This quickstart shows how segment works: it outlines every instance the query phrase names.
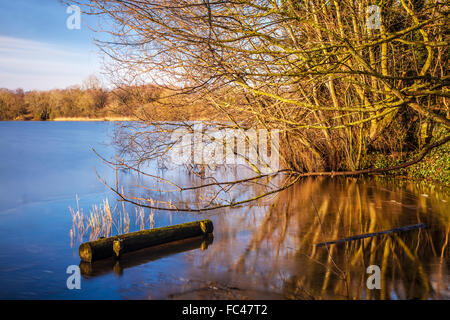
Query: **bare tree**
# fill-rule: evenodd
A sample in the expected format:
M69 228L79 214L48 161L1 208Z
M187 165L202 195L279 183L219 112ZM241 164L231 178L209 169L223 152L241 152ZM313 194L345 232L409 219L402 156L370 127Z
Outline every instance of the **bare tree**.
M224 188L247 183L259 183L269 176L260 174L226 182L211 176L212 182L186 187L177 186L180 192L216 187L209 200L193 208L189 207L150 205L144 203L155 200L125 194L117 188L112 188L123 200L153 207L174 210L201 210L237 205L266 196L290 186L303 176L362 174L378 171L364 168L364 157L370 149L388 146L392 151L414 140L410 147L421 150L417 158L398 167L404 167L420 161L429 150L449 141L448 96L448 3L433 0L338 1L321 0L305 1L283 0L236 1L206 0L194 1L92 0L84 3L86 13L102 16L109 40L99 41L100 47L112 62L111 71L121 79L133 82L152 82L166 89L169 94L161 97L159 103L168 104L175 110L200 101L221 112L210 119L215 127L230 127L244 131L250 128L276 129L281 132L280 155L283 169L279 172L289 177L266 191L241 200L216 201ZM114 165L142 173L136 165L143 160L163 156L173 145L142 132L134 133L122 130L123 145L133 162L122 161ZM139 117L155 133L164 135L182 126L191 130L192 123L183 122L169 127L156 121L152 115L144 112ZM414 129L406 130L414 122Z

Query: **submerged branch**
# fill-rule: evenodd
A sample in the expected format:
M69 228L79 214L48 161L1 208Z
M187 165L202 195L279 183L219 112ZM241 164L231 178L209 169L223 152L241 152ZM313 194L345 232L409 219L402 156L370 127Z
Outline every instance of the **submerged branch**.
M372 237L376 237L381 235L397 233L407 231L414 230L427 227L424 223L420 223L420 224L411 225L402 227L395 228L388 230L372 233L363 234L350 237L337 240L330 241L316 244L316 248L317 247L327 246L331 244L336 244L363 239Z

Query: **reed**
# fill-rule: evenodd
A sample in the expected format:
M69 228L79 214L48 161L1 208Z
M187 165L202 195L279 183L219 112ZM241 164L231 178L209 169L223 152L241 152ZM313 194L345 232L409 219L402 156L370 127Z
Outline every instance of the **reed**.
M71 247L86 240L91 241L104 237L108 237L128 233L132 230L135 231L154 227L154 212L152 211L146 215L145 209L136 207L134 216L130 216L126 209L125 203L111 207L108 198L105 198L100 205L93 205L88 214L85 214L83 209L79 205L79 197L76 195L76 208L68 207L72 217L72 228L70 229Z

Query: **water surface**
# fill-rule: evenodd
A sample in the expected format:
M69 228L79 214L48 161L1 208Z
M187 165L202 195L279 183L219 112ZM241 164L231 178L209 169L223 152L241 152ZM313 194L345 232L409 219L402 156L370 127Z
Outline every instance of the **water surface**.
M79 207L87 214L107 198L114 209L117 204L116 197L97 179L96 172L106 179L112 179L115 173L92 152L92 147L110 160L116 152L110 144L115 124L107 122L0 122L0 299L11 299L248 299L450 299L449 246L450 215L448 190L412 181L374 177L361 179L349 178L305 179L274 197L245 207L212 211L199 214L144 211L146 224L152 216L152 226L156 227L208 218L214 221L214 238L207 241L197 239L128 256L119 262L107 260L91 265L80 264L76 241L69 235L74 223L69 207ZM392 235L388 235L318 248L317 243L424 222L429 228ZM81 290L68 290L66 284L68 265L79 265L83 271ZM368 265L379 265L382 272L381 290L369 290L366 285ZM128 172L119 172L122 183L133 185L134 177ZM179 183L190 179L176 171L166 172L165 176L176 177ZM135 217L135 208L128 204L125 209L131 217ZM123 209L119 203L118 212Z

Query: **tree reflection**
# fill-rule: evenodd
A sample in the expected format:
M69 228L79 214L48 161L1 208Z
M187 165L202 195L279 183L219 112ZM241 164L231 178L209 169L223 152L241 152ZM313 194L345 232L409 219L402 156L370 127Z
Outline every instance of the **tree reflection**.
M231 210L217 215L215 242L205 256L199 257L197 264L191 271L192 277L225 285L240 293L242 297L261 298L273 297L295 299L447 299L450 295L448 288L449 254L448 242L450 226L449 222L448 197L445 190L431 190L426 186L413 182L375 178L365 179L307 179L288 190L283 191L270 203L260 203L246 209ZM353 241L342 244L316 247L317 243L365 233L370 233L417 223L425 223L429 228ZM369 265L379 265L381 270L381 290L371 290L366 287L367 276L366 270Z

